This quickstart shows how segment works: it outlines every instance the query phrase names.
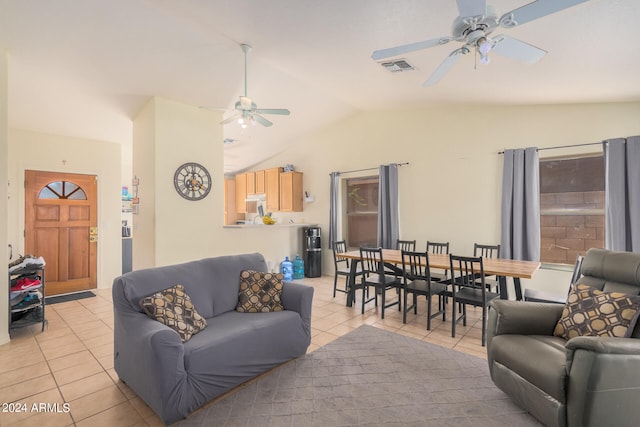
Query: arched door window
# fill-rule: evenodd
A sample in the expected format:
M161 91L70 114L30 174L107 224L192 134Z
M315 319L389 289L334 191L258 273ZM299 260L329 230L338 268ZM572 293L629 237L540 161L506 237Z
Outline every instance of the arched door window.
M40 191L38 197L40 199L57 199L80 200L87 200L86 193L75 183L68 181L55 181L44 186Z

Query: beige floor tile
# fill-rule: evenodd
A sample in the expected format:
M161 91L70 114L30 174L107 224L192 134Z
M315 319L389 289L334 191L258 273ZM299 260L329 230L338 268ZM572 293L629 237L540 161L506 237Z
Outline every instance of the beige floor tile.
M93 338L84 339L83 342L88 349L93 349L102 345L109 344L113 345L114 339L113 334L111 331L110 333L102 335L91 337Z
M19 351L31 351L37 347L37 343L34 337L30 335L26 335L24 336L12 336L11 341L0 346L0 358L8 354L14 354Z
M312 342L307 349L306 353L310 353L318 349L319 348L321 348L321 346L317 345Z
M104 323L100 320L96 320L92 321L86 322L81 323L71 326L75 333L77 333L90 330L90 331L94 331L104 326Z
M62 385L72 383L83 378L91 376L104 370L95 358L91 357L87 357L83 362L71 367L55 371L53 374L58 385Z
M71 412L72 416L76 422L83 420L113 407L127 401L127 399L117 386L113 385L106 388L84 396L69 402L71 406ZM131 406L131 407L135 414L135 409ZM110 424L114 426L119 424Z
M70 414L63 412L63 408L58 407L46 411L29 413L27 418L20 419L5 425L13 427L63 427L73 425L73 421ZM55 412L60 411L62 412Z
M40 427L41 425L50 426L69 425L71 421L67 408L65 413L64 402L57 387L19 400L26 412L14 412L12 413L0 412L0 425L5 426L36 426Z
M75 353L48 360L49 365L52 371L54 372L71 367L75 366L84 362L88 360L87 359L92 357L91 353L85 349L85 350Z
M114 346L113 342L110 342L105 344L91 348L89 349L93 355L97 358L103 357L105 356L109 356L113 357L113 346Z
M149 427L163 427L166 425L162 421L158 416L154 414L153 416L145 419L145 421Z
M112 355L106 355L108 356L104 356L97 358L99 363L100 363L105 370L109 369L114 367L114 356Z
M318 330L325 331L325 332L337 326L340 322L335 321L329 318L325 318L325 319L316 320L312 322L313 327Z
M129 426L133 426L144 425L144 420L130 403L127 401L95 414L85 419L78 421L76 425L79 427L114 426L122 427Z
M60 385L60 391L63 397L67 401L75 400L81 397L103 389L114 385L114 381L104 370L97 373L67 384Z
M119 380L116 383L116 385L127 398L128 399L133 399L139 396L127 385L123 382Z
M144 419L152 417L155 413L140 397L136 397L129 400L132 405L140 415Z
M82 351L87 349L82 342L76 338L77 342L74 342L69 344L57 346L49 346L46 348L42 348L42 352L47 360L50 360Z
M316 345L321 346L328 344L328 343L333 341L339 337L337 336L326 332L322 332L322 333L317 335L316 337L312 338L312 343Z
M346 334L354 330L355 328L346 325L340 324L335 327L328 330L327 332L334 335L339 336L345 335Z
M17 364L21 367L31 366L37 364L44 362L45 358L41 351L36 347L35 349L28 352L16 352L15 354L7 353L0 358L0 373L8 372L16 368ZM19 361L19 364L16 362Z
M77 331L76 334L79 339L83 340L92 338L100 336L108 335L113 336L113 329L103 321L100 321L98 326L94 329L92 329Z
M0 402L15 402L48 390L56 389L56 384L52 375L48 373L45 375L34 378L11 385L6 387L0 388Z
M0 374L0 385L4 387L16 384L24 381L43 376L50 373L49 365L44 361L39 363L27 366L20 366Z
M36 341L41 344L50 342L52 340L58 340L62 337L73 334L73 330L65 325L63 327L51 329L49 326L44 332L40 334L35 336Z

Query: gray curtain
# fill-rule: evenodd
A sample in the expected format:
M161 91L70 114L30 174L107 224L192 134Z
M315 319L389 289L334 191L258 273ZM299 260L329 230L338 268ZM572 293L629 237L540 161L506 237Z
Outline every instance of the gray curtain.
M399 237L398 193L398 164L391 164L389 165L381 165L379 173L378 221L377 244L381 247L391 249L396 248L396 243Z
M339 239L339 235L338 228L340 211L339 198L340 176L340 172L330 172L330 207L329 230L329 239L327 247L333 250L333 242Z
M505 150L502 186L501 257L508 259L527 260L538 261L540 256L540 224L539 179L539 164L537 148L533 147L524 149Z
M625 139L621 138L604 141L605 169L605 248L612 250L640 252L640 135Z

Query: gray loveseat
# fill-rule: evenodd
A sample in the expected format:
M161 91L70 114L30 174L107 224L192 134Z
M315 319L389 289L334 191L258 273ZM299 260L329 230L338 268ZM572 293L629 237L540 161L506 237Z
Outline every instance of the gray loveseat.
M263 255L257 253L204 259L181 264L134 271L116 278L113 284L114 326L114 366L119 378L132 389L168 424L183 418L213 398L254 377L286 361L304 354L310 343L310 323L313 288L294 283L284 283L282 295L284 311L268 313L241 313L234 311L238 300L240 274L242 270L268 271ZM184 344L174 330L148 317L139 305L139 299L177 284L182 284L198 312L207 319L208 326Z
M546 425L575 427L596 426L635 426L640 424L640 338L640 321L629 338L578 336L568 340L552 335L556 324L561 316L564 305L560 304L493 300L489 317L487 342L489 367L494 383L514 400ZM618 292L637 296L640 291L640 253L618 252L590 248L581 266L582 277L577 282L607 292Z

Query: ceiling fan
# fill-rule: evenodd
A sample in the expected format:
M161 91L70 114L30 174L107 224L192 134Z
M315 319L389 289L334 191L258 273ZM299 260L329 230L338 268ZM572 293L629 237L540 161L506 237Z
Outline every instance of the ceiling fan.
M266 127L272 126L274 124L262 116L261 114L266 114L289 115L290 111L287 109L259 109L257 106L247 94L247 59L248 53L251 49L251 46L246 44L241 44L241 47L244 53L244 59L245 63L244 72L244 96L240 96L238 101L235 104L236 113L221 122L221 124L227 124L236 120L240 124L242 128L246 128L248 124L257 122Z
M493 52L512 59L533 63L537 62L546 54L544 50L514 38L503 35L489 36L497 27L512 28L565 9L589 0L538 0L508 12L499 17L492 7L486 5L486 0L457 0L459 15L452 23L452 35L374 51L371 56L375 60L380 60L444 44L455 41L463 43L462 47L455 49L439 66L423 84L423 86L431 86L438 82L462 56L474 51L479 55L481 63L489 63L489 53Z

